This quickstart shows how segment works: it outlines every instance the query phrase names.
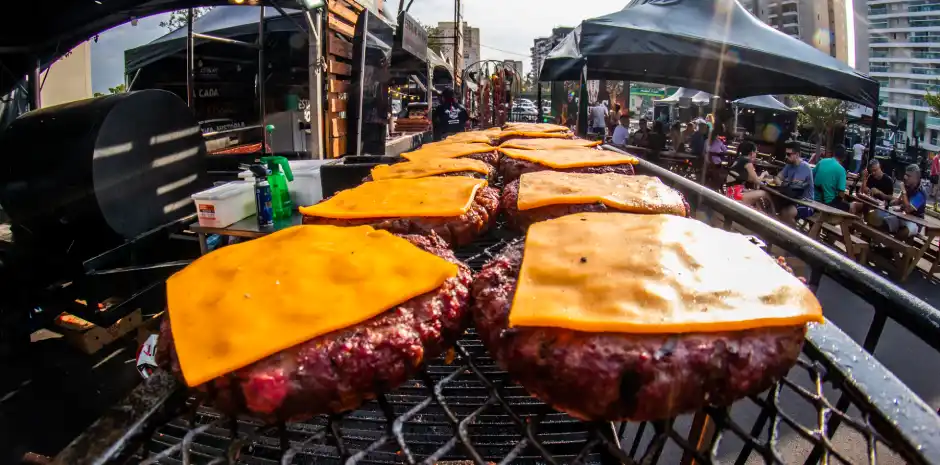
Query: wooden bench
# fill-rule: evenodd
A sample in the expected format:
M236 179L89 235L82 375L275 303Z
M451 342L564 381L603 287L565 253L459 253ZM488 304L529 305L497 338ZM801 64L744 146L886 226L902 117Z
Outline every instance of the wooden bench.
M864 239L853 234L851 236L852 246L855 254L855 258L857 262L864 265L867 264L868 254L870 247L868 242ZM840 226L824 223L821 230L825 233L826 240L834 245L837 243L841 243L845 240Z
M895 277L902 282L907 278L910 265L916 255L918 250L915 246L900 241L887 233L872 227L860 221L854 223L854 229L862 235L870 239L872 245L876 243L884 246L890 250L901 254L900 259L892 254L890 262L886 263L884 258L878 254L869 254L872 261L885 268L889 269L893 268L896 273Z

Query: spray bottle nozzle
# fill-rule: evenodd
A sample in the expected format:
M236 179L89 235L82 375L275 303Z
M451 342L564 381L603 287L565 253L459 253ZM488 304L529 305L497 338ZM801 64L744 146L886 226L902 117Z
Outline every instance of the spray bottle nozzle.
M254 164L249 166L249 170L253 173L254 177L263 178L267 176L267 170L264 165L258 164Z

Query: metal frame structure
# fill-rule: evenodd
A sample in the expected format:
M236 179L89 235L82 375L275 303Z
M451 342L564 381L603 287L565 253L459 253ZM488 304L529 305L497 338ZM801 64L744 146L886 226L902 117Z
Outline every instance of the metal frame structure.
M708 208L724 214L726 229L736 223L752 231L767 244L783 248L807 262L814 269L808 284L815 290L824 274L876 306L876 318L862 348L830 322L809 327L802 357L790 374L767 392L735 403L760 409L756 419L744 420L730 408L709 407L698 413L688 428L675 419L640 423L579 422L533 400L493 362L472 330L457 344L455 361L432 360L414 380L351 413L319 417L307 422L270 425L228 417L202 405L198 398L187 401L186 388L168 372L158 372L65 449L53 463L121 463L131 457L143 463L258 463L268 460L281 463L432 463L464 459L474 463L658 463L663 454L682 452L682 463L719 463L718 446L723 438L743 442L735 463L745 463L755 453L767 463L783 463L783 426L814 447L806 463L837 461L855 463L834 445L833 437L840 426L862 436L867 449L864 460L875 464L878 448L886 446L913 464L940 463L940 417L871 355L889 316L937 349L940 344L940 312L889 282L789 228L678 175L640 159L638 171L658 177L690 197L702 196L698 208ZM499 225L477 243L454 252L475 271L517 238ZM802 419L780 399L796 399L816 414Z
M323 159L323 131L320 110L322 103L322 48L321 44L322 14L319 8L313 11L314 19L309 8L303 7L307 28L294 20L280 5L276 0L259 0L255 6L259 7L258 37L256 43L252 43L193 32L194 8L189 8L187 12L186 72L187 92L187 104L192 108L194 95L195 39L199 39L258 50L258 72L256 78L256 86L259 114L259 124L225 131L225 133L245 131L262 128L261 156L267 155L267 141L265 99L265 71L266 66L264 42L266 37L265 22L265 8L270 5L283 17L289 20L298 31L308 34L310 50L315 51L309 55L309 92L311 105L310 112L311 134L310 138L311 156L314 156L312 147L316 147L316 158ZM221 134L222 132L204 134L204 137Z

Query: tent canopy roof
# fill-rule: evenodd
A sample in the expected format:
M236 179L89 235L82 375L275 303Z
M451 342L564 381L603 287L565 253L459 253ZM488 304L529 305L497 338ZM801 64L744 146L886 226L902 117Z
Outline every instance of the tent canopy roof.
M700 92L698 90L680 87L676 92L669 96L658 100L654 101L654 103L678 103L681 98L691 98Z
M713 90L719 84L719 95L732 100L749 96L773 94L803 94L838 98L871 106L877 105L878 84L834 58L803 42L774 29L756 19L735 0L633 0L621 11L584 21L548 54L540 73L540 80L578 80L586 67L587 79L613 79L650 81L662 84Z
M768 95L764 95L760 96L756 96L740 99L733 102L738 108L752 108L772 110L780 112L791 113L796 113L797 111L788 107L772 96Z
M193 32L228 38L249 35L257 35L260 16L260 7L244 6L222 6L213 9L193 22ZM125 51L125 72L129 74L158 60L185 50L187 33L186 28L180 28L156 39L150 43ZM266 32L296 31L296 27L292 22L281 16L274 7L265 7L264 15ZM297 24L306 25L300 16L302 11L292 9L284 11L295 18ZM204 41L196 39L197 43Z

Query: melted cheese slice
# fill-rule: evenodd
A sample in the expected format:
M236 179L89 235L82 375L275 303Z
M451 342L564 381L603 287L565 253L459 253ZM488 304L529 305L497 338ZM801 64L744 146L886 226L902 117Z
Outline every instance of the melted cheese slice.
M696 220L666 215L639 215L624 213L581 213L537 223L529 228L517 287L509 317L510 326L556 327L589 332L635 333L678 333L731 331L774 326L787 326L822 321L821 307L809 289L743 236L710 227Z
M457 177L429 177L414 179L389 179L364 183L354 188L341 191L331 198L315 205L299 208L302 215L341 219L391 218L402 217L455 217L466 213L470 207L478 189L486 186L487 181L473 178L456 176Z
M392 165L379 165L370 170L373 180L396 179L412 179L457 172L474 172L489 175L492 169L488 164L478 160L467 158L458 158L454 159L444 158L430 158L409 162L399 163Z
M457 275L457 266L385 231L377 231L370 227L295 226L255 240L223 248L202 257L167 280L167 300L172 332L183 375L189 386L196 386L310 339L366 321L410 299L440 287L444 281Z
M570 132L570 128L560 125L545 123L508 123L504 126L506 130L515 130L529 132L543 132L547 133L560 132Z
M572 134L565 132L544 132L536 131L514 130L504 130L499 135L499 139L503 141L515 138L547 138L568 139L572 139Z
M410 161L431 158L453 158L462 157L479 153L494 152L496 148L487 144L471 143L435 143L431 144L427 144L415 151L402 154L402 157Z
M468 131L470 132L465 132L454 134L446 138L440 142L447 143L479 143L490 144L492 134L482 131Z
M512 158L529 161L557 169L626 164L638 164L638 159L630 155L624 155L611 151L588 148L572 148L549 150L525 150L505 148L498 148L501 153Z
M637 175L633 176L611 173L598 174L539 171L521 175L517 205L520 210L527 210L551 205L566 204L587 204L599 202L609 207L626 212L641 213L660 213L684 216L686 212L682 196L655 177Z
M601 141L592 141L581 139L512 139L501 144L499 148L509 148L535 150L551 150L568 148L591 147L595 147L601 144Z

